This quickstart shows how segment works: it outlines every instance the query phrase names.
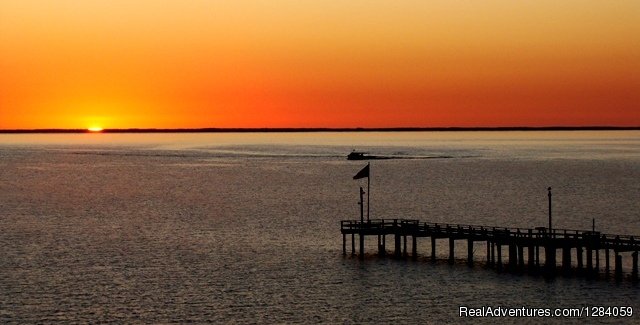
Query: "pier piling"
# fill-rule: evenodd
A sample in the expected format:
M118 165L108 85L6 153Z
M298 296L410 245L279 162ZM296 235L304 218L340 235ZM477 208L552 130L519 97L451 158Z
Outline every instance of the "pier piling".
M414 260L419 256L418 247L418 237L431 237L431 261L437 261L437 239L446 239L449 243L448 263L455 264L455 240L467 240L466 264L472 268L474 264L474 241L486 242L486 255L487 265L501 272L505 269L510 272L522 274L528 263L528 274L535 274L541 269L540 258L540 247L544 249L545 259L544 272L545 276L554 276L557 270L556 255L558 249L562 249L562 273L568 276L575 275L597 276L600 271L600 250L603 249L605 261L604 271L608 276L611 267L609 259L610 251L614 253L614 273L616 280L622 280L624 273L621 254L631 253L632 261L632 269L627 271L633 281L638 281L638 251L640 251L640 241L634 240L634 236L622 235L602 235L594 231L566 230L555 229L551 231L544 227L534 229L526 229L460 225L436 224L404 219L378 219L365 221L341 220L342 254L347 255L347 235L351 235L351 254L356 255L355 235L359 236L359 259L365 258L365 241L367 236L376 236L379 256L386 256L386 235L393 235L395 244L393 256L397 258L408 257L407 237L411 237L412 245L410 254ZM578 272L572 270L572 251L575 247ZM503 263L502 248L508 246L508 264ZM527 247L527 261L525 263L525 247ZM584 249L587 253L583 256Z
M556 248L550 243L545 246L545 272L547 276L555 276L556 266Z
M509 245L509 272L515 272L516 270L518 256L517 258L517 248L515 244L516 243L512 243L510 244Z
M431 258L432 262L435 262L436 258L436 240L435 236L431 236Z
M587 247L586 252L586 271L588 276L591 276L593 272L593 265L592 261L593 257L592 255L592 251L591 247Z
M491 249L490 256L491 254L490 260L491 258L490 264L491 266L495 266L496 262L495 253L495 244L492 240L491 245Z
M449 264L454 264L454 254L455 242L453 237L450 237L449 240Z
M403 257L406 258L407 256L407 237L405 234L403 237Z
M401 256L401 239L400 228L398 224L398 220L394 218L393 223L393 229L395 233L394 236L394 257L396 258L400 258Z
M531 243L528 247L528 267L530 271L530 272L535 269L535 245L534 247Z
M608 278L610 271L609 250L610 249L605 249L605 274Z
M469 267L473 267L473 241L472 239L468 239L467 252L467 263Z
M524 248L522 245L518 245L518 272L522 272L524 269Z
M359 254L360 259L364 259L364 253L365 255L364 248L364 241L365 237L362 231L361 231L359 235L359 250L360 256Z
M577 247L576 249L577 265L577 269L579 273L581 273L583 268L583 251L582 247Z
M383 234L382 237L382 252L383 254L381 255L386 255L386 234Z
M615 255L615 279L618 280L618 281L622 279L622 257L616 250Z
M563 248L563 258L562 265L563 273L566 277L567 276L571 274L571 248L570 246L566 246L564 247Z
M638 251L636 251L632 253L632 280L635 282L639 281L638 280Z
M496 251L497 257L497 271L500 272L501 272L503 267L502 262L501 244L497 244L496 248L497 252Z
M355 235L353 232L351 235L351 239L352 245L351 243L352 251L352 255L355 255Z
M412 237L412 259L415 260L417 259L417 238L414 234Z
M487 265L491 265L491 244L487 239L486 246L487 246L486 255L487 261Z

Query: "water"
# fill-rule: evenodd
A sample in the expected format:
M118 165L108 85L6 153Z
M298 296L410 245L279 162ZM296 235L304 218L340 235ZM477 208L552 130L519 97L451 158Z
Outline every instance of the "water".
M554 188L554 228L589 229L594 217L598 231L640 235L640 131L619 132L498 132L211 134L132 134L0 135L0 322L19 323L49 322L244 323L414 323L469 322L458 316L458 306L530 307L631 306L640 314L640 290L632 283L569 278L547 281L538 277L498 274L479 265L469 270L461 260L453 266L429 263L426 258L406 262L370 257L363 261L342 254L339 220L358 218L358 187L367 183L350 179L365 163L343 159L351 149L410 157L448 156L452 158L383 160L372 161L371 217L410 217L429 221L524 227L544 226L547 222L547 185ZM418 252L426 256L430 252L428 240L419 241ZM605 322L638 321L637 314L631 319L585 319ZM509 323L552 320L506 318ZM466 244L461 242L455 254L466 257ZM444 243L437 252L440 259L448 256ZM485 247L479 244L475 253L481 261ZM630 256L624 253L625 270L630 271ZM366 243L368 252L375 252L374 239ZM586 321L562 318L562 322Z

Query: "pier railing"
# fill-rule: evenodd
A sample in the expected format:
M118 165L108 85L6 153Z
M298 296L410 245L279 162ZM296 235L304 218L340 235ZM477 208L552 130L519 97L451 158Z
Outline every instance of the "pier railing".
M613 250L615 257L616 275L621 274L621 252L632 252L633 262L632 278L638 279L638 253L640 246L639 236L612 234L606 234L591 230L561 229L549 229L544 227L530 228L488 226L480 225L439 223L425 222L415 219L373 219L365 221L355 220L344 220L340 221L343 238L343 251L346 255L346 235L352 235L352 254L355 254L355 234L360 237L360 255L363 256L365 236L377 236L379 253L385 255L386 235L394 236L395 247L394 256L407 256L407 237L412 237L412 257L417 255L416 239L420 237L430 237L432 245L431 257L435 259L435 251L436 239L449 239L449 260L453 263L454 255L453 243L457 240L468 240L468 263L473 265L473 242L486 241L488 264L501 267L501 246L509 246L509 264L511 269L524 267L524 248L528 248L527 257L532 268L539 263L539 249L544 247L546 268L550 270L555 268L556 250L561 249L564 270L571 269L571 256L574 249L579 269L583 264L583 252L586 252L586 261L587 269L592 269L593 252L595 256L596 271L599 267L599 250L605 250L607 273L609 269L609 250ZM493 260L497 253L498 261Z
M587 239L598 239L603 242L608 242L615 243L619 245L635 245L640 244L636 238L640 238L640 236L611 234L606 234L589 230L567 229L554 229L550 232L544 227L529 228L489 226L469 224L456 224L442 223L422 222L416 219L373 219L362 222L359 220L341 220L341 232L346 233L358 232L362 230L392 230L419 236L428 236L432 233L445 233L454 235L473 236L488 236L501 237L506 236L518 238L541 238L564 239L574 239L578 240Z

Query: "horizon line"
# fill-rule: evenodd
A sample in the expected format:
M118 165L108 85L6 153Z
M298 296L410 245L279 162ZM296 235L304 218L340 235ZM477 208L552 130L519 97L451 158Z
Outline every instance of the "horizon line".
M262 128L118 128L104 129L100 131L92 131L88 129L66 129L54 128L32 129L0 129L0 134L48 133L162 133L253 133L314 132L430 132L483 131L609 131L640 130L640 126L544 126L540 127L528 126L515 126L511 127L364 127L342 128L321 127L299 128L290 127L280 128L270 128L266 127Z

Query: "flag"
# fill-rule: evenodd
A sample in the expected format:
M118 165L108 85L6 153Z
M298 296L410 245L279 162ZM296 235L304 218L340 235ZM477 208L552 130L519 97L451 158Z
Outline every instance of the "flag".
M356 174L353 178L354 180L363 178L367 177L368 179L369 175L369 164L366 166Z

